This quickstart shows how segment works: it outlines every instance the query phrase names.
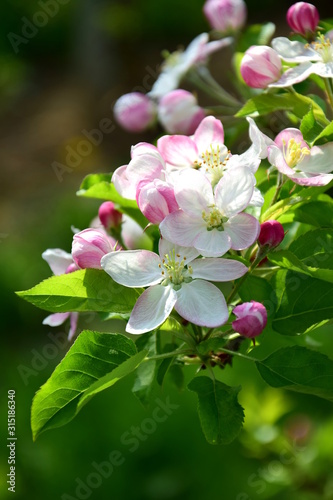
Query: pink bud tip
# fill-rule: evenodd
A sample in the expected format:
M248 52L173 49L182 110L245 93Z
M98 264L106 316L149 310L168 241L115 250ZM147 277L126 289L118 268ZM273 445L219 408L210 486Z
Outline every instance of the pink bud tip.
M290 7L287 12L287 21L291 29L296 33L298 33L306 37L309 33L313 33L315 31L319 21L319 14L317 8L312 4L304 2L297 2Z
M265 222L261 224L259 238L258 236L258 241L261 246L267 245L272 248L276 247L281 243L285 236L283 227L281 223L275 220L271 220Z
M265 327L267 323L267 313L266 309L263 304L255 301L252 301L241 304L237 306L233 309L233 313L237 318L237 320L233 321L232 324L233 329L238 333L248 338L253 338L261 334Z
M156 119L156 105L151 99L144 94L137 92L131 92L133 93L126 94L120 97L116 102L114 108L114 114L117 121L125 130L132 132L141 132L152 126Z
M100 260L104 255L113 251L115 247L116 243L114 240L101 230L89 228L74 235L72 246L72 257L77 266L82 269L91 268L101 269Z
M102 204L99 208L98 214L101 222L103 226L107 229L119 227L122 221L122 213L115 209L114 203L107 201Z
M243 27L245 23L247 15L247 10L246 5L243 0L207 0L203 8L203 12L212 28L224 33L235 31Z
M180 134L189 135L193 134L200 123L205 118L206 114L203 108L198 105L196 97L191 93L185 90L177 89L163 96L158 105L158 116L159 120L165 129L169 134Z
M269 84L279 80L282 72L282 64L278 53L270 47L266 46L251 46L245 53L241 63L240 70L242 77L247 85L253 88L266 88Z

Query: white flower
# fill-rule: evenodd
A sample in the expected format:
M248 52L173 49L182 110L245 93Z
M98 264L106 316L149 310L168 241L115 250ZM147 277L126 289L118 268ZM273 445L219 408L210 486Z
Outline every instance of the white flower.
M291 41L287 38L279 37L272 40L272 46L278 53L281 58L287 62L300 64L298 66L288 69L277 82L270 84L269 87L284 87L291 86L304 80L312 74L316 74L324 78L333 78L333 47L330 39L325 37L324 35L320 35L318 39L310 44L304 44L298 41Z
M141 250L113 252L103 257L101 261L102 268L118 283L128 287L149 287L137 300L127 324L126 331L135 334L141 334L155 329L163 323L171 313L174 308L185 319L200 326L215 327L223 324L228 320L229 312L223 294L216 286L204 280L221 281L229 281L240 277L247 272L246 266L239 262L227 259L214 258L206 259L197 259L199 252L192 248L175 245L161 238L159 246L159 255L149 251Z

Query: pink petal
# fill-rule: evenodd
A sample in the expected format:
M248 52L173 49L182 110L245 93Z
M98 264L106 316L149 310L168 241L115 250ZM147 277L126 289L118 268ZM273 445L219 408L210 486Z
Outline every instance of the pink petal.
M70 328L68 336L68 340L71 341L75 335L76 333L79 314L78 312L72 312L70 315Z
M204 152L209 149L212 144L217 144L224 145L224 133L223 126L221 121L212 116L207 116L209 117L204 118L198 127L194 134L193 138L198 150L200 153Z
M63 313L57 313L50 315L43 320L43 325L48 325L52 327L56 327L62 325L69 317L71 313L70 312L67 312Z
M246 266L240 262L231 259L211 258L205 258L201 259L197 259L190 264L193 270L192 279L199 278L211 281L216 281L221 282L234 280L244 275L249 270Z
M180 290L176 292L177 296L177 301L175 305L176 311L185 319L195 324L208 327L216 327L225 323L228 319L229 315L227 306L223 295L219 289L212 284L202 280L196 280L187 284L183 284Z
M282 151L278 147L274 146L270 146L268 149L268 161L274 166L282 173L288 176L294 175L294 170L288 166L284 159Z
M226 223L224 225L225 232L228 234L231 239L231 248L235 250L242 250L247 248L253 244L257 239L259 235L260 229L260 225L257 219L250 215L245 213L241 213L233 217Z
M127 199L135 200L136 196L136 185L127 175L127 165L125 165L120 167L115 170L112 176L112 181L118 193L123 197Z
M198 151L195 144L192 139L186 136L182 135L172 135L170 136L163 136L157 141L158 149L166 162L173 167L178 168L192 167L194 163L198 158Z
M133 288L148 286L159 283L162 279L161 271L159 267L160 259L158 255L152 252L145 250L128 250L109 253L102 258L101 265L105 272L109 274L113 280L122 285Z
M319 175L315 175L312 177L303 177L299 176L299 177L296 175L289 178L294 182L299 185L310 186L324 186L330 183L333 178L333 174L317 174Z
M310 149L306 142L304 141L302 133L298 129L294 128L287 128L280 132L276 137L273 144L274 146L274 142L282 151L284 149L283 148L287 146L290 139L294 139L297 143L301 143L301 148L305 147L308 149Z
M165 321L172 311L177 299L176 292L171 287L167 287L160 285L155 285L146 290L138 299L134 307L126 327L126 332L134 334L141 334L155 329Z

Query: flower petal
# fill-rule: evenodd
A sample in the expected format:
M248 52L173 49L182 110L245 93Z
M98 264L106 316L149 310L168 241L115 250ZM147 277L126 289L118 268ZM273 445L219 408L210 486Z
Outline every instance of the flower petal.
M205 280L221 282L234 280L244 275L249 269L242 263L231 259L211 258L205 258L201 259L197 259L190 264L193 270L192 277L193 279L198 278L205 279Z
M210 149L210 145L217 144L224 145L224 130L221 121L212 116L207 116L209 117L204 118L196 130L193 139L198 149L199 153L203 153L208 149Z
M318 69L316 65L310 62L306 62L300 64L300 65L289 69L285 72L279 80L275 82L268 85L268 87L279 88L288 87L305 80L307 78L313 73L319 74L318 72L323 64L324 63L316 63L321 66Z
M333 174L320 174L309 177L303 177L295 175L295 176L289 178L298 185L309 186L324 186L330 183L333 178Z
M217 257L221 256L227 252L231 247L231 240L228 234L224 231L218 231L216 228L208 232L206 228L194 239L193 244L197 250L199 250L200 254L206 257Z
M160 138L157 142L158 148L166 163L176 168L191 168L196 160L198 159L198 152L195 144L190 137L183 135L167 135Z
M68 340L71 341L75 335L76 333L79 315L79 313L77 312L72 312L70 315L70 328L68 336Z
M279 171L280 172L288 176L294 175L294 170L288 166L284 159L282 151L276 146L270 146L268 149L268 160L270 164L276 167Z
M209 327L216 327L222 325L228 320L229 314L225 299L221 291L214 285L203 280L195 280L187 284L183 284L180 290L176 292L177 296L177 301L175 305L176 311L185 319L197 325Z
M125 165L120 167L115 170L112 176L112 181L118 193L123 197L127 199L136 200L136 185L132 181L127 175L127 165Z
M124 251L113 252L106 255L101 259L101 265L105 272L109 274L113 280L122 285L133 288L149 286L160 282L162 278L161 272L159 267L160 259L158 255L152 252L145 250L130 250Z
M267 157L267 150L268 146L274 144L274 141L264 134L260 130L253 119L247 116L247 120L250 126L249 129L249 135L253 144L248 151L249 153L251 149L251 154L255 153L259 155L260 159L263 159ZM244 156L246 152L245 153L239 156ZM253 171L253 169L250 170Z
M67 269L68 269L69 265L73 263L72 255L68 253L61 249L48 249L42 253L42 257L48 264L54 275L58 275L65 274Z
M210 206L214 205L214 201L213 190L210 182L206 176L202 172L191 169L186 169L180 173L176 181L174 189L176 199L181 209L188 214L197 217L202 218L202 211L208 211Z
M283 130L275 137L274 143L273 141L272 145L276 145L282 150L288 143L292 138L296 141L294 142L300 143L301 148L305 147L308 149L310 149L306 142L304 141L302 133L298 129L294 128L287 128Z
M170 213L161 223L160 226L160 230L163 237L164 238L172 242L185 247L190 247L197 236L204 231L206 233L206 224L203 219L193 218L193 216L189 215L182 211Z
M281 58L288 62L301 63L311 61L321 61L321 55L313 49L308 45L307 47L304 43L297 41L291 41L287 38L283 37L278 37L273 39L271 43L274 50L277 51Z
M255 183L255 179L250 170L244 167L238 167L227 171L216 186L215 197L217 207L222 211L222 213L228 217L235 215L245 209L248 205L252 197Z
M159 326L165 321L172 311L177 299L176 292L171 287L167 287L160 285L156 285L147 289L138 299L134 307L126 327L126 332L134 334L141 334L153 330Z
M233 217L224 225L225 231L231 238L231 248L235 250L242 250L249 247L255 242L259 235L260 229L260 225L257 219L251 215L245 213L241 213Z
M66 312L64 313L56 313L48 316L43 320L42 324L44 325L48 325L52 327L54 327L62 325L69 317L71 313L70 312Z
M310 151L310 155L305 156L301 162L298 166L303 172L315 174L323 173L329 173L333 171L333 143L331 142L320 146L316 146L312 147Z

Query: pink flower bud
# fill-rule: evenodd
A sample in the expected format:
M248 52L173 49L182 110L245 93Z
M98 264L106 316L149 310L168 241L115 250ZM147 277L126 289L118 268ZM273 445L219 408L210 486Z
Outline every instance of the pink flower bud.
M189 135L193 134L202 120L206 115L205 111L198 105L197 100L193 94L180 88L166 94L160 101L158 107L158 116L159 120L167 132L171 134L178 134Z
M101 269L100 260L104 255L113 251L116 244L115 240L100 230L89 228L74 235L72 246L72 253L73 259L80 269L90 268Z
M319 14L317 8L313 5L309 3L303 2L297 2L288 9L286 18L289 25L292 30L296 33L298 33L306 37L309 33L313 33L315 31L319 21Z
M266 88L269 84L279 80L282 70L282 66L281 61L276 51L270 47L266 46L251 46L245 53L241 63L240 70L242 77L247 85L253 88Z
M234 330L243 336L249 338L253 338L261 334L265 327L267 323L267 313L266 309L263 304L255 301L252 301L241 304L237 306L233 309L233 314L235 314L238 319L232 322L232 326Z
M137 202L140 209L147 219L154 224L159 224L168 214L180 209L176 201L173 188L171 187L165 182L158 180L154 181L143 185L142 187L138 186Z
M103 226L107 229L115 228L119 227L122 221L122 213L115 209L115 205L111 201L107 201L102 204L99 208L98 214L101 222Z
M76 263L74 262L70 264L66 270L65 274L68 274L73 272L79 269Z
M116 102L114 108L114 114L117 121L125 130L132 132L141 132L153 125L156 119L156 105L151 99L144 94L137 92L133 92L121 96Z
M226 32L234 31L240 29L245 23L247 15L247 10L246 5L243 0L207 0L203 8L204 15L205 15L212 28L225 33Z
M281 243L284 238L285 234L284 233L284 229L281 223L275 220L271 220L265 222L261 224L260 229L260 233L258 239L259 244L262 246L266 245L272 248L276 247Z

